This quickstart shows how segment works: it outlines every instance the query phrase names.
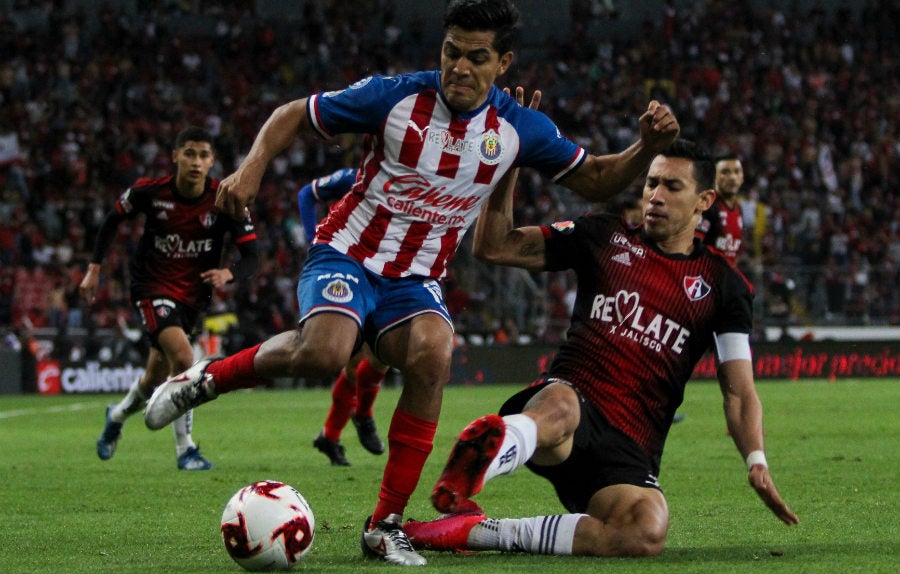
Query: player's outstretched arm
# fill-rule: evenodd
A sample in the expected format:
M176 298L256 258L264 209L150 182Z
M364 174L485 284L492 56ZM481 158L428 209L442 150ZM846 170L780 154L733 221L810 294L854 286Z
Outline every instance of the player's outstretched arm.
M601 156L589 155L577 171L560 182L591 202L605 201L626 189L647 168L654 157L677 138L680 128L676 117L669 107L653 99L639 119L640 139L620 153Z
M221 181L218 189L216 205L226 213L237 219L243 219L246 215L245 210L257 195L262 178L270 161L289 146L298 133L309 126L306 108L306 97L280 106L271 115L260 130L248 154L236 171Z
M718 371L720 385L723 395L727 426L736 446L748 464L748 481L766 505L780 520L789 525L797 524L799 520L797 516L782 499L777 490L768 468L764 453L762 414L762 406L755 389L751 361L744 359L735 359L720 363Z

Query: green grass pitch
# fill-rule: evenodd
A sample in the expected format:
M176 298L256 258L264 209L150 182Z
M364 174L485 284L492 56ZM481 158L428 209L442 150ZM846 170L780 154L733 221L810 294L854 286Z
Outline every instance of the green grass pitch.
M138 415L127 422L116 457L104 463L95 456L94 443L102 428L104 406L120 396L0 396L0 573L180 573L243 572L225 553L218 528L223 505L241 486L260 479L276 479L298 487L313 507L317 521L315 545L297 572L396 572L399 567L364 560L359 549L359 531L376 500L385 458L372 456L361 448L350 425L343 438L352 467L335 469L310 445L329 408L330 392L323 389L237 391L197 410L193 435L216 467L206 473L177 471L171 430L149 432ZM567 573L583 569L602 573L897 573L900 567L900 380L848 380L835 382L761 382L757 385L765 408L768 458L778 488L800 517L800 526L787 528L771 515L747 484L745 467L726 433L719 389L714 383L691 383L681 411L687 418L671 430L660 479L670 505L671 521L667 549L658 557L647 559L602 559L487 553L469 555L426 552L432 572L499 573L541 570L542 574ZM471 418L494 411L514 386L448 387L435 448L405 516L423 519L435 516L427 498L457 433ZM477 498L490 517L527 516L562 512L549 485L525 470L491 482ZM399 391L386 387L376 403L376 420L384 437Z

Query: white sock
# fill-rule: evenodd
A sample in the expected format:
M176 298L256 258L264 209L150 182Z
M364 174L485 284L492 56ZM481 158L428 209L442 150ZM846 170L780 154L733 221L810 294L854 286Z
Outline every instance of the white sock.
M526 552L534 554L557 555L571 555L577 523L585 514L566 514L514 519L487 519L473 527L468 536L468 550L497 550L511 552Z
M492 460L485 474L484 482L500 475L508 474L524 465L535 452L537 445L537 426L533 419L523 414L515 414L502 417L506 426L504 439L496 457Z
M124 398L118 403L113 408L110 412L110 418L113 422L122 423L131 415L143 409L148 399L140 387L139 380L133 384Z
M176 450L177 456L180 456L190 448L195 446L191 436L193 416L193 410L189 410L184 414L172 422L172 426L176 443Z

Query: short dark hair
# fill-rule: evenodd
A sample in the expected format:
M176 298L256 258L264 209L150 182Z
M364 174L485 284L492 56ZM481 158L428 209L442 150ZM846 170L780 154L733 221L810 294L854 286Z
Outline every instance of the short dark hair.
M711 154L700 145L692 141L679 138L674 141L664 150L659 154L667 157L689 159L693 165L694 177L698 184L697 193L709 189L714 189L715 175L715 163L712 158Z
M455 26L468 31L493 31L495 34L492 46L499 54L504 54L510 51L518 37L520 26L520 14L516 6L509 0L450 0L445 11L443 23L443 32L446 33L450 28Z
M206 130L197 126L189 126L178 133L175 142L175 149L178 149L184 146L188 141L201 142L208 142L213 149L215 146L214 137Z
M741 158L736 153L730 152L726 152L715 157L715 163L718 163L720 161L741 161Z

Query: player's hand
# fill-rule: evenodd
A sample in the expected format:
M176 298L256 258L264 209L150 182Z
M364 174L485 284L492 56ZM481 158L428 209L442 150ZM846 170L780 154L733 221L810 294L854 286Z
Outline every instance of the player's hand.
M754 489L760 498L773 513L784 523L790 525L798 524L799 520L798 516L787 505L781 498L770 475L768 468L761 464L756 464L751 469L748 476L749 483Z
M680 128L677 120L671 109L653 99L649 104L646 112L640 117L639 122L641 137L644 146L657 153L662 151L677 138Z
M239 170L223 179L219 185L216 200L216 206L225 213L238 220L244 220L249 214L249 206L254 200L258 192L261 178L256 178L243 172Z
M100 266L92 263L88 267L85 275L79 286L79 293L82 299L89 305L94 303L96 291L99 284L99 272Z
M542 92L539 90L535 90L532 95L532 99L528 105L529 109L538 110L542 97ZM515 99L520 106L524 106L524 95L525 91L524 87L520 86L515 89ZM502 89L507 95L511 95L508 87Z
M211 269L201 273L201 278L204 283L218 289L223 286L233 279L233 273L228 269Z

